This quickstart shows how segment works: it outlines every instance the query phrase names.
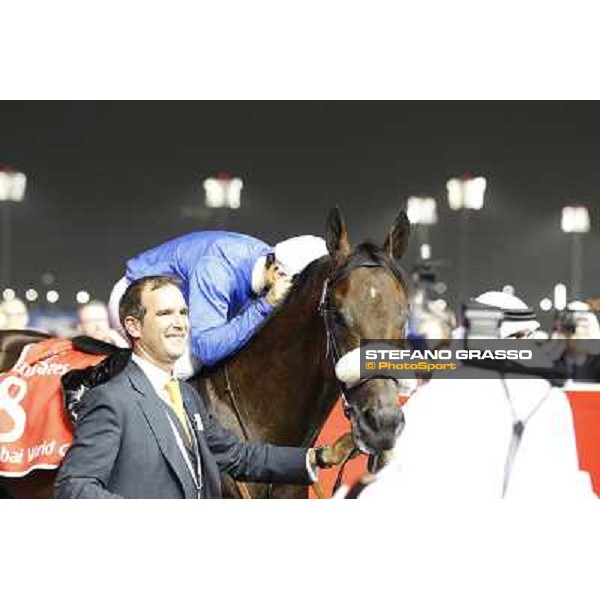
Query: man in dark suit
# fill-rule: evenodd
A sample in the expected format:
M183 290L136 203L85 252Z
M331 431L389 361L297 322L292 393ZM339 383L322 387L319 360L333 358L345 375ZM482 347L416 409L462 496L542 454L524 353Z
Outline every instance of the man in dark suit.
M590 306L586 303L575 301L570 303L566 310L556 314L553 326L553 336L558 344L564 347L560 356L555 362L555 366L562 370L567 378L580 382L600 382L600 350L599 346L600 332L600 326L596 314L590 310Z
M172 372L174 363L186 350L189 331L188 308L175 279L169 275L141 278L130 285L120 303L120 318L133 346L132 358L123 371L107 382L85 393L73 440L57 476L55 491L57 498L219 498L221 494L220 471L238 480L280 483L309 484L315 480L316 467L336 465L348 449L343 445L317 450L245 443L222 427L206 408L201 398L191 386L173 379Z

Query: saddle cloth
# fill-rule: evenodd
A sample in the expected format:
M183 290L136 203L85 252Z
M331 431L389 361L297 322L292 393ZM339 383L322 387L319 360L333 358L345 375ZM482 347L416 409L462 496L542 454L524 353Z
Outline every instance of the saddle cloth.
M64 405L61 383L61 376L73 369L81 369L99 363L106 356L90 354L75 349L71 340L51 338L24 347L15 365L7 372L0 374L0 476L23 477L35 469L57 469L72 441L72 426Z

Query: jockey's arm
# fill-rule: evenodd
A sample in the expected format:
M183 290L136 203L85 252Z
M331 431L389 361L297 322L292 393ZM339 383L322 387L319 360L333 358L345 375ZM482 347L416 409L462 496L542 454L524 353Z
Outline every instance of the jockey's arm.
M189 281L189 301L192 353L202 364L210 366L229 356L245 344L252 336L265 319L274 308L262 297L248 303L244 310L233 318L228 320L229 309L235 289L236 283L229 270L215 260L203 263L201 268L197 269Z

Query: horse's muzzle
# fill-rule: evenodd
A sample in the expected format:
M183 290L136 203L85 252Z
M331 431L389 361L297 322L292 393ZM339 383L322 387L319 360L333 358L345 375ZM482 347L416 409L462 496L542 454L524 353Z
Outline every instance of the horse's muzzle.
M404 427L404 416L401 407L397 405L392 405L379 408L379 409L369 407L362 411L357 412L353 424L353 430L355 434L355 441L360 450L369 454L373 454L392 449L396 442Z

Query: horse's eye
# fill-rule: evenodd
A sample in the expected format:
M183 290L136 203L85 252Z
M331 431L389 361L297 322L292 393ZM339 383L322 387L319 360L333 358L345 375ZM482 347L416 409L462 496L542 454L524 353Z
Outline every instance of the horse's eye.
M342 327L346 326L346 320L342 314L338 312L336 312L334 317L334 323L338 326Z
M339 326L351 330L355 325L355 319L352 311L348 310L344 310L338 314L338 320L336 321Z

